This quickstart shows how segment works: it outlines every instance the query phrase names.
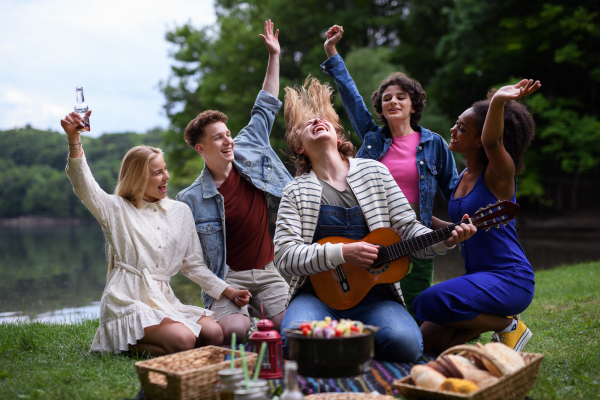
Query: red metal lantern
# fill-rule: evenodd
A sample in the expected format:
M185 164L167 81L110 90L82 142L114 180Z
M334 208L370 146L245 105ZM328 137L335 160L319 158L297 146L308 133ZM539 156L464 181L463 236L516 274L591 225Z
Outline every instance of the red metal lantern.
M258 331L253 332L249 338L251 346L253 352L259 353L263 342L267 343L265 353L263 357L259 378L264 379L274 379L283 377L282 370L283 362L282 343L281 336L278 331L274 330L274 323L270 320L264 318L264 311L261 303L261 309L263 318L257 324Z

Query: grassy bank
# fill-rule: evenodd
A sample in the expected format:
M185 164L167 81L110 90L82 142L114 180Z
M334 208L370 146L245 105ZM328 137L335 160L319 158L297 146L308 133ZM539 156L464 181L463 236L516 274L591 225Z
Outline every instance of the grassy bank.
M38 323L0 324L0 399L113 399L134 398L139 388L139 383L133 365L136 360L126 356L88 354L88 350L97 327L98 321L85 321L72 325L51 325ZM526 350L544 354L545 358L535 387L529 396L535 399L596 399L600 397L600 261L559 268L551 271L542 271L536 274L536 292L532 306L521 316L534 335ZM491 335L485 335L483 341L489 341Z

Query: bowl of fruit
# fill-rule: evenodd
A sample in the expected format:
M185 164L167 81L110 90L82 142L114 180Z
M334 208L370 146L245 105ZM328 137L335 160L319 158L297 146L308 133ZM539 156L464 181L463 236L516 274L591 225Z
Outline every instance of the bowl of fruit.
M292 329L285 330L289 359L294 360L298 363L298 373L303 376L330 378L334 377L345 377L359 375L369 371L371 361L374 355L374 337L378 329L377 327L366 325L359 321L345 320L336 321L328 317L322 321L306 321L298 324Z

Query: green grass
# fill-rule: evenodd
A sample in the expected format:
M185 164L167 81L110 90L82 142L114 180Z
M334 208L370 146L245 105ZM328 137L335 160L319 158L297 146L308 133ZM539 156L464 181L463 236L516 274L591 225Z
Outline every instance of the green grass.
M108 354L90 354L89 349L98 324L97 320L88 320L72 325L55 325L40 323L0 324L0 399L112 399L135 398L140 386L134 367L135 359L127 356Z
M54 325L39 323L0 324L0 399L119 399L135 397L140 387L134 367L136 359L126 356L108 354L104 355L90 354L88 351L99 322L93 320L71 325ZM525 351L545 354L536 385L529 396L534 399L599 399L600 393L600 262L593 262L543 271L536 273L536 291L533 303L521 317L534 334ZM491 339L488 333L481 338L484 343Z
M534 335L525 351L544 354L544 358L536 385L529 396L538 399L600 399L600 261L584 264L536 273L536 292L532 304L522 316L523 321L530 328Z

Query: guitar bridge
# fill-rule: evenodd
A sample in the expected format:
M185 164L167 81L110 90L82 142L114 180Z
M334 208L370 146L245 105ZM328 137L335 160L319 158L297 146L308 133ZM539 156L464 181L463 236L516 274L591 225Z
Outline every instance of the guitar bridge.
M342 266L338 265L335 269L336 274L344 292L346 292L350 290L348 282Z

